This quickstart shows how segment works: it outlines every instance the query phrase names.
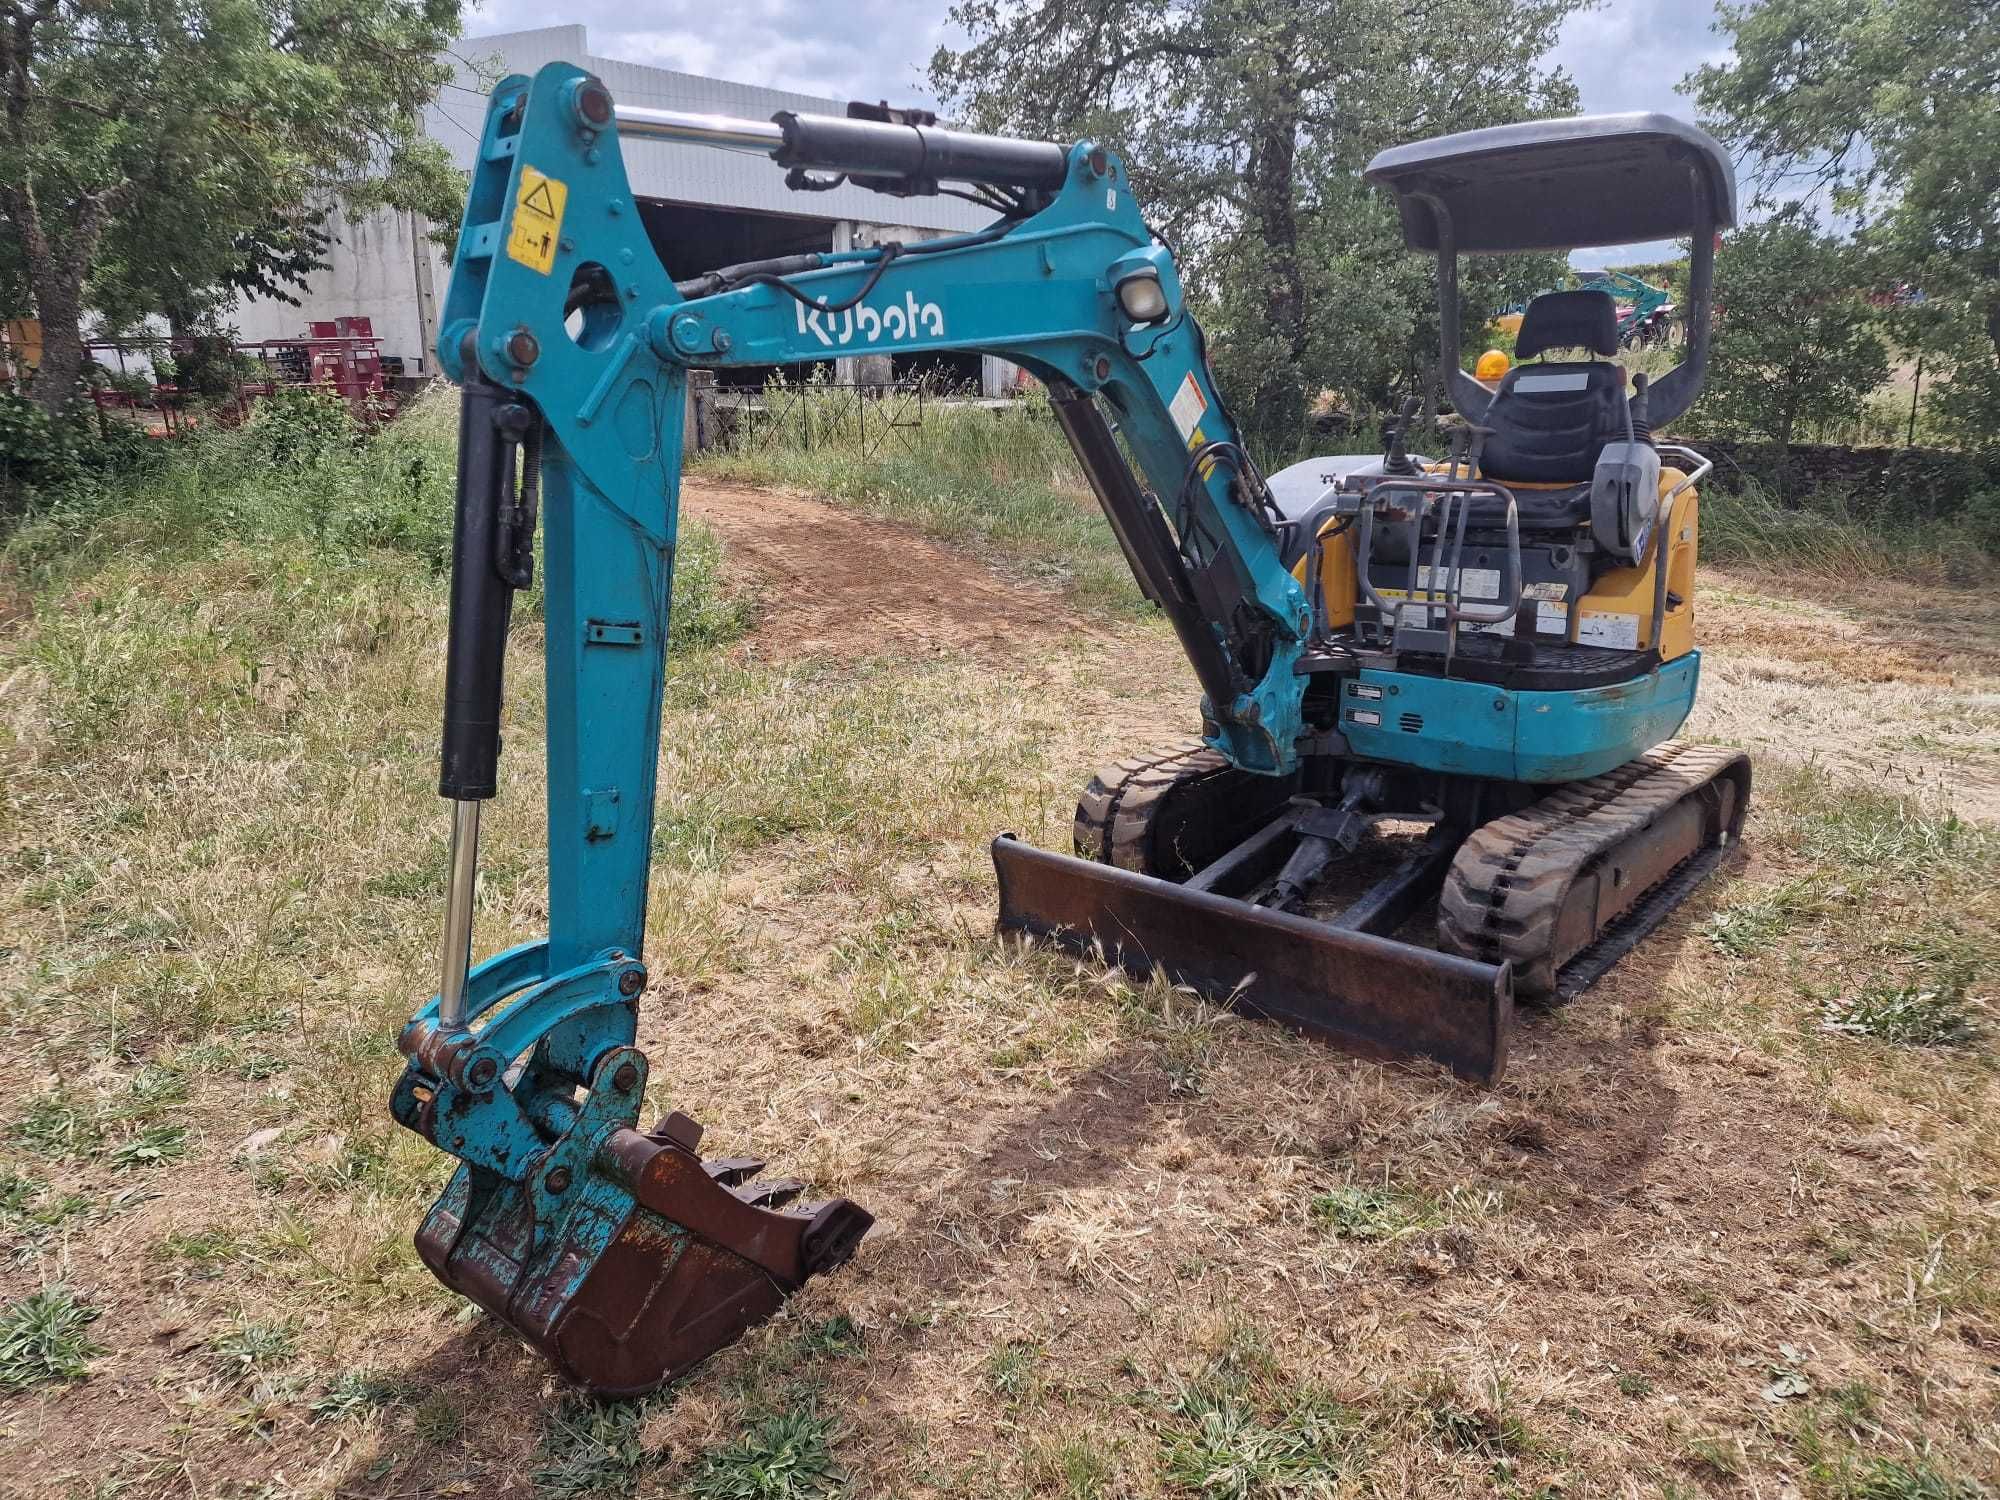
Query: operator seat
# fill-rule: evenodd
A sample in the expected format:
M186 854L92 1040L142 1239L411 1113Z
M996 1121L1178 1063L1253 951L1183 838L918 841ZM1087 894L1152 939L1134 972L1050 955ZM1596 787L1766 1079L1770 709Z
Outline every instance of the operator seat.
M1480 466L1483 475L1503 482L1583 486L1582 492L1516 491L1524 530L1579 524L1589 516L1588 484L1604 444L1625 438L1627 422L1626 376L1621 366L1596 358L1577 362L1518 363L1505 375L1482 424L1495 430L1485 441ZM1614 298L1602 291L1578 290L1540 294L1525 311L1516 344L1517 359L1527 360L1553 349L1580 348L1607 358L1617 351L1617 318Z

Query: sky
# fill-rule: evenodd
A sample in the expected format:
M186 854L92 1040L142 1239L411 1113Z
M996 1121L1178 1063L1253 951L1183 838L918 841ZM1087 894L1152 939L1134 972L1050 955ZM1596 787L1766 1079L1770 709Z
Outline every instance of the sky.
M568 0L553 14L546 0L487 0L469 15L468 32L474 35L558 24L584 24L595 55L822 96L916 104L931 102L923 77L936 46L960 40L944 23L950 0ZM1571 16L1551 57L1577 81L1586 113L1658 109L1692 118L1692 106L1674 87L1689 71L1728 52L1711 29L1715 0L1606 0L1598 9ZM1577 253L1572 263L1585 266L1649 260L1660 246Z

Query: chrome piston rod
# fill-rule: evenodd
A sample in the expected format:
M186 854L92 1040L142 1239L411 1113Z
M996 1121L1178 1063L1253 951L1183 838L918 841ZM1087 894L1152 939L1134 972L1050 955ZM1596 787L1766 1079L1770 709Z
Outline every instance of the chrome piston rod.
M770 155L784 146L784 132L776 123L719 115L687 112L621 104L614 106L620 138L706 146L716 148Z
M450 1032L465 1028L465 990L470 963L481 802L472 798L454 800L449 859L449 881L441 958L438 1021L440 1030Z

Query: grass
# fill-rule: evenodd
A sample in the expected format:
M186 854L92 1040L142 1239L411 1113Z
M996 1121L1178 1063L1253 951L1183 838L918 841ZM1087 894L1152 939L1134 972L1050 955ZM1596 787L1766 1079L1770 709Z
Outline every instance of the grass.
M815 1403L809 1400L761 1418L738 1440L706 1454L687 1481L684 1493L692 1500L818 1500L843 1493L847 1481L832 1452L839 1435L834 1423L820 1413Z
M1140 613L1146 608L1078 465L1039 392L996 412L980 407L931 405L917 428L885 438L872 454L863 455L857 444L822 439L808 447L794 429L742 452L716 451L697 457L693 472L727 479L796 486L917 527L924 532L1074 593L1081 601L1121 613Z
M537 1495L550 1500L568 1500L572 1497L629 1495L661 1459L644 1444L641 1432L653 1406L647 1402L603 1402L573 1397L553 1414L542 1436L531 1477Z
M1702 491L1700 517L1702 558L1711 563L1736 563L1847 580L1886 578L1929 584L1972 586L1989 583L2000 571L2000 534L1983 512L1947 522L1902 516L1880 502L1837 492L1814 492L1789 505L1754 480L1731 492L1712 485Z
M2000 1165L1990 1014L1996 921L1992 828L1820 766L1760 754L1745 868L1725 873L1584 1002L1523 1020L1499 1091L1346 1058L1175 992L992 940L989 837L1003 826L1058 848L1089 766L1185 728L1192 705L1174 647L1104 594L1102 638L1025 634L1015 654L789 655L732 644L767 595L730 591L715 539L688 531L670 662L641 1039L654 1064L649 1114L686 1108L717 1155L750 1153L882 1217L859 1259L663 1395L620 1406L565 1398L539 1359L429 1277L409 1237L444 1178L443 1162L384 1117L397 1030L431 976L445 857L434 761L444 598L433 523L450 476L448 410L420 405L409 428L276 463L256 431L205 438L129 489L56 496L5 547L0 667L0 1008L11 1091L0 1117L0 1301L71 1354L10 1399L0 1462L32 1499L159 1491L189 1461L205 1491L283 1482L290 1498L527 1488L545 1495L1136 1497L1342 1493L1762 1493L1962 1500L1989 1470L1987 1349L2000 1309L1990 1198ZM482 954L545 930L539 615L524 604L513 637L502 793L489 807L476 940ZM1091 502L1050 470L1045 529L992 475L967 462L863 501L960 536L1017 570L1071 580L1111 544L1068 527ZM1807 1353L1808 1394L1765 1402L1766 1366L1786 1343ZM1900 1037L1829 1032L1863 999ZM1881 700L1890 732L1934 690L1903 684ZM1955 1013L1983 1029L1944 1046Z
M87 1332L102 1311L84 1300L75 1289L58 1282L28 1295L0 1310L0 1392L18 1392L38 1385L69 1383L87 1378L91 1360L106 1351Z
M1907 986L1890 988L1876 983L1851 998L1835 998L1826 1005L1828 1029L1908 1046L1933 1047L1966 1047L1981 1035L1981 1027L1962 988L1922 989Z

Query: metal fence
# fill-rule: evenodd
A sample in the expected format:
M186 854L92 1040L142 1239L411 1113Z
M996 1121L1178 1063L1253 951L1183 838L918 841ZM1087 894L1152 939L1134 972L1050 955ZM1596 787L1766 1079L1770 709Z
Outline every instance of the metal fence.
M897 451L914 455L919 451L926 417L949 407L1003 405L1005 401L980 397L975 386L954 386L933 380L881 382L773 381L761 387L726 387L698 380L692 387L695 447L748 454L789 447L807 451L839 449L867 459Z

